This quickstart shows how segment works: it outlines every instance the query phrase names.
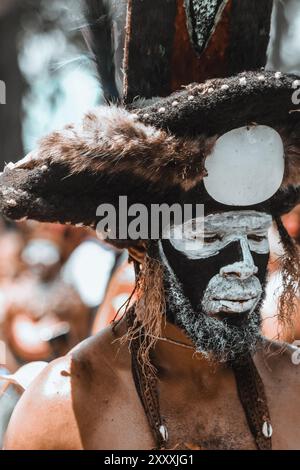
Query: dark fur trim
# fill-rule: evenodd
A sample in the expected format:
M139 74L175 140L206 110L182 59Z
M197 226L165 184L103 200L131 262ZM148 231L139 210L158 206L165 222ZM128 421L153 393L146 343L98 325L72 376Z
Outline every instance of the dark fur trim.
M205 165L205 158L210 152L218 136L207 137L203 134L197 137L176 137L165 131L156 129L152 126L141 123L136 116L119 107L111 106L103 106L92 112L88 113L80 126L69 125L63 131L54 132L40 142L39 149L28 156L25 162L19 162L16 167L26 169L37 169L44 166L59 165L64 165L68 178L72 175L87 172L97 175L105 174L112 177L127 173L139 179L149 185L162 184L162 190L166 193L176 186L181 187L184 191L188 191L198 184L206 174ZM283 186L300 183L300 123L290 123L286 126L273 127L280 133L284 143L286 163L285 176Z
M47 165L60 164L68 168L69 176L87 171L96 175L113 175L127 173L150 184L159 184L162 180L166 191L170 188L179 185L188 190L203 178L205 172L203 164L205 156L211 143L211 138L206 141L203 137L195 138L177 138L162 130L158 130L150 126L146 126L138 121L136 117L125 110L114 106L103 106L86 115L81 125L77 127L70 125L60 132L54 132L40 142L38 150L29 155L25 161L17 163L18 168L27 169L37 169Z
M9 219L17 220L30 219L42 222L49 222L96 228L97 223L100 219L96 214L98 206L103 203L110 204L118 208L118 195L129 195L128 206L136 202L135 196L140 196L140 202L148 205L150 196L155 204L163 202L156 187L152 187L153 193L143 191L145 183L135 179L130 180L130 189L134 194L128 194L128 182L131 176L126 174L121 177L116 176L112 179L104 174L100 177L89 172L70 175L68 171L68 167L63 164L54 164L47 168L40 168L11 170L7 169L0 178L0 212ZM130 241L122 239L118 240L109 240L112 244L120 248L125 248L136 245L140 241Z
M213 79L201 84L191 84L182 91L177 92L166 98L162 98L153 104L148 106L143 105L143 109L136 111L142 122L149 124L157 128L166 129L178 136L204 134L208 136L216 134L222 134L232 129L253 123L264 124L278 127L282 122L285 127L289 122L300 122L300 112L295 112L300 106L292 103L292 96L295 91L294 87L299 82L299 77L292 75L287 75L274 72L260 71L257 72L245 72L233 77L221 79Z

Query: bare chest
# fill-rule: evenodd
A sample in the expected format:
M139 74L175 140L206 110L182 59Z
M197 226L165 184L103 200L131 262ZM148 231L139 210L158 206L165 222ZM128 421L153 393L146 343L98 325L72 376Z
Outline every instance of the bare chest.
M256 446L254 438L250 431L244 410L239 399L236 388L230 385L224 392L210 395L209 391L191 389L174 384L161 386L159 391L161 416L168 431L167 449L216 450L222 449L231 450L255 450ZM156 444L145 413L135 388L133 381L129 380L126 384L122 384L116 389L104 396L100 397L96 387L91 389L84 406L80 406L80 419L82 431L81 435L84 436L83 446L87 449L155 449ZM279 394L276 398L272 389L268 394L270 412L273 430L273 449L300 449L300 428L292 407L290 410L282 401L287 401L287 394Z
M160 397L161 405L161 413L168 430L169 437L168 448L210 450L257 450L257 446L246 417L246 413L239 398L235 382L229 382L227 387L212 395L209 390L184 390L179 385L171 400L167 389L161 391ZM296 391L280 387L266 387L266 393L273 432L272 437L272 450L300 450L300 404Z

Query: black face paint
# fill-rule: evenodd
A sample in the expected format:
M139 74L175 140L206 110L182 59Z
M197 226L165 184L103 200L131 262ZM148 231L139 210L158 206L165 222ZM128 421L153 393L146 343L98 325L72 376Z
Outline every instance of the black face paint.
M169 320L182 327L195 344L197 350L208 355L212 355L220 361L232 360L244 353L252 350L260 337L260 316L259 311L264 295L269 255L266 235L268 226L271 222L271 216L257 212L237 211L220 214L215 214L211 217L212 225L218 220L216 234L208 238L203 250L199 249L193 256L181 249L171 240L162 239L159 243L159 256L165 267L165 279ZM224 217L229 223L221 224ZM237 224L231 222L235 219L239 220ZM212 239L212 249L210 245Z
M226 246L218 255L203 259L196 260L187 258L184 254L176 250L171 244L169 240L162 240L162 248L171 268L174 272L178 280L182 286L183 291L185 295L189 300L193 308L196 312L201 310L201 304L204 292L210 280L219 273L221 268L242 260L242 256L241 247L239 242L234 242ZM258 268L257 276L261 284L264 285L266 281L268 260L269 260L269 254L258 254L251 252L255 266Z

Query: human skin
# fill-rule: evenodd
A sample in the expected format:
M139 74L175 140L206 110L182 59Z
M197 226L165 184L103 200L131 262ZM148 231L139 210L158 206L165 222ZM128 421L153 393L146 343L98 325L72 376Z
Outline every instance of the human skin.
M116 339L121 338L127 328L123 320L113 332L111 327L82 343L68 355L51 363L40 375L23 395L14 412L7 432L4 449L8 450L21 449L49 450L86 449L136 449L154 449L155 443L133 381L128 344L121 345ZM247 424L243 408L238 397L236 384L232 370L221 364L212 364L199 355L195 356L192 350L159 340L154 350L154 363L158 370L161 413L169 432L168 449L255 449L255 443ZM300 366L293 364L291 357L295 348L289 346L283 351L280 344L267 342L264 347L259 348L253 359L264 383L273 429L273 449L300 449ZM189 343L184 333L168 322L163 332L166 337Z
M290 213L283 216L282 219L285 226L290 236L297 240L299 243L300 235L300 204L294 208Z
M68 356L53 363L43 372L25 393L16 408L7 433L5 449L151 449L156 446L133 381L128 344L122 344L118 341L126 331L126 323L122 320L113 332L111 327L76 347ZM211 363L200 354L195 355L193 350L159 340L154 348L152 360L157 369L161 414L169 432L168 449L256 449L255 442L247 424L245 413L240 402L233 371L223 363ZM297 349L290 347L282 352L281 345L266 343L264 348L260 346L254 356L254 360L265 386L273 431L273 449L300 449L300 431L298 425L300 418L300 401L299 394L300 378L299 367L292 362L292 352ZM168 322L163 329L162 336L192 345L184 331Z
M293 316L292 328L283 328L281 324L278 321L278 306L276 297L276 285L274 288L273 298L267 308L263 308L262 311L263 322L262 327L263 333L267 338L272 339L278 338L281 340L291 343L300 339L300 297L297 297L295 314ZM300 205L297 205L291 212L283 216L282 220L286 229L291 237L294 238L299 248L300 234ZM270 275L273 276L280 272L280 263L276 255L271 253L268 270ZM280 287L281 280L279 279L277 287Z

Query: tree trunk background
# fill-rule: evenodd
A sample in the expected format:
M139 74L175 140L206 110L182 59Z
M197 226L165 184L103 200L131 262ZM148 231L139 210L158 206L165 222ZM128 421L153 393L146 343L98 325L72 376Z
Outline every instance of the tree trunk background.
M25 86L18 64L18 56L17 43L19 28L20 5L18 1L9 1L11 2L3 1L0 7L0 44L1 48L0 59L0 80L4 81L6 85L6 105L0 105L0 170L2 171L5 162L16 161L23 155L22 136L22 98Z

